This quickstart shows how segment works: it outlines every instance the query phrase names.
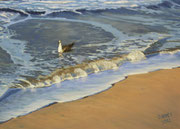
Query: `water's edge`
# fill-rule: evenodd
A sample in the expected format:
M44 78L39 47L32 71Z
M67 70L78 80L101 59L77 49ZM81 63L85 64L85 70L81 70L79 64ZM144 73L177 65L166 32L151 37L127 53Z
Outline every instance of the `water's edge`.
M171 70L169 69L156 69L158 70L149 71L148 73L144 72L146 73L134 74L127 76L125 76L124 79L122 79L116 82L112 83L110 87L108 87L108 88L96 93L86 96L83 97L78 99L65 102L60 103L62 104L65 103L69 103L80 100L85 99L92 96L103 93L104 92L114 87L116 84L126 80L129 76L134 76L142 74L149 74L150 73L159 71L164 70ZM34 111L28 113L28 114L17 116L16 118L12 118L6 121L0 121L0 124L6 123L14 119L25 116L26 115L36 112L44 108L46 108L52 106L56 104L61 104L58 102L53 102L40 108ZM175 67L171 68L172 69L176 69L180 68L180 66Z

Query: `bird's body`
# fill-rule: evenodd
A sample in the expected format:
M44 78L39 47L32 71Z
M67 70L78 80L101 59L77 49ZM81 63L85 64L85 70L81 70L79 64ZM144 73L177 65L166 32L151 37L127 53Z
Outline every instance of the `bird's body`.
M67 52L71 51L74 44L74 42L73 42L70 44L62 46L61 40L59 40L58 52L61 54L65 52Z

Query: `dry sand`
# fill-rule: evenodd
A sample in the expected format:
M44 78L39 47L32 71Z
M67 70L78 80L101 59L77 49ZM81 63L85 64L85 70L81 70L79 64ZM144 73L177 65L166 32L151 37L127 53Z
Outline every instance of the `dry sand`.
M167 70L162 70L145 74L129 76L126 80L117 83L110 89L106 91L99 94L95 95L79 100L71 102L55 104L32 113L9 121L0 125L0 129L180 129L180 68L175 69Z

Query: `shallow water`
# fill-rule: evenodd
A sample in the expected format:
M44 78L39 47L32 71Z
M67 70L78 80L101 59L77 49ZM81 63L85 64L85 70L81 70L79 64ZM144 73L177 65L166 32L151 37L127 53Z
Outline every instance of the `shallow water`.
M82 1L55 1L57 0L45 1L32 0L26 1L10 1L1 1L0 4L0 97L0 121L5 121L18 116L27 114L38 109L55 102L63 102L70 101L94 94L110 88L112 83L119 81L132 74L143 73L160 69L179 67L180 63L180 54L179 50L180 46L179 30L180 10L179 12L180 4L177 0L162 1L157 0L129 1ZM62 40L63 46L75 41L75 45L71 52L62 54L64 56L59 56L57 50L58 44L58 40Z

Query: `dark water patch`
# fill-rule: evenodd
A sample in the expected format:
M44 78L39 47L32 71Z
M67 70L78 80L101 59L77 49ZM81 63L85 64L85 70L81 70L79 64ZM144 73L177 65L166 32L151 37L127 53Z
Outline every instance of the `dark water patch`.
M26 10L26 12L32 15L41 15L46 13L46 11L40 11L30 10Z
M0 75L3 76L3 74L9 74L7 73L12 74L14 72L15 66L12 60L10 55L4 50L0 47Z
M180 1L178 0L172 0L173 2L180 5Z
M10 90L9 88L7 92L6 90L6 93L1 97L0 98L0 102L5 100L6 102L6 98L7 98L13 94L15 94L23 89L14 88L10 88Z
M146 7L148 8L146 9L158 10L159 8L159 6L157 5L150 5Z
M159 40L158 41L153 43L154 44L149 45L151 46L147 48L144 52L146 54L154 53L155 52L159 52L161 47L163 46L164 43L165 45L165 41L166 43L169 38L164 38Z
M157 10L161 9L162 8L170 8L174 5L170 2L168 1L163 1L162 3L155 5L151 5L147 6L148 9Z
M174 5L171 0L167 1L168 0L164 1L160 2L162 3L157 4L153 4L146 6L146 8L154 10L158 10L162 8L170 8L174 6Z
M135 10L122 7L123 8L115 9L109 9L105 12L115 13L122 14L135 15L137 15L138 13L138 15L143 13L139 11L139 12Z
M80 15L80 14L70 11L56 11L54 12L53 12L49 14L45 15L48 17L58 17L69 18L73 19L71 18L75 18Z
M83 14L87 14L85 15L90 14L99 14L97 15L101 14L106 13L111 13L126 14L131 15L144 14L143 12L138 11L128 8L120 7L122 8L112 9L107 9L109 8L105 9L100 9L92 10L82 9L78 9L75 11L80 12Z
M3 64L12 64L13 62L10 55L4 50L0 47L0 63Z
M165 1L157 5L160 7L169 8L170 8L174 5L169 1Z
M111 40L114 38L112 34L108 32L106 32L100 28L87 24L74 22L61 21L55 20L41 20L35 19L37 20L28 20L24 22L18 23L10 26L9 29L10 29L16 32L16 35L11 38L13 38L17 39L24 40L31 42L31 46L32 44L35 45L42 44L46 45L44 47L48 46L49 43L49 47L55 47L51 45L54 43L58 43L56 42L61 39L64 45L64 43L66 43L78 40L79 43L81 44L85 44L88 42L90 43L107 42Z
M164 34L168 32L169 30L164 26L160 24L148 25L144 23L151 23L146 21L141 21L144 19L148 19L152 20L150 19L154 18L148 15L129 15L117 13L105 12L98 16L90 15L87 17L80 16L77 18L84 20L89 20L98 22L106 24L111 25L115 28L124 33L130 36L133 35L146 34L152 32L154 32Z

